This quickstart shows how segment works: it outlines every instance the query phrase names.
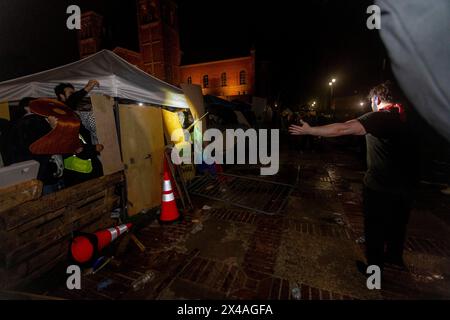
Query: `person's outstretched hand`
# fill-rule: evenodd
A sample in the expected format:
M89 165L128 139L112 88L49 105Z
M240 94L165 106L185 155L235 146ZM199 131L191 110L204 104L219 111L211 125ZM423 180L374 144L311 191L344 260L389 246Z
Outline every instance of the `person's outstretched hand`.
M58 120L57 118L53 116L49 116L47 119L49 124L52 129L53 129L57 126Z
M291 125L289 128L289 133L292 135L306 135L310 134L311 129L310 125L302 120L300 120L301 126L295 125Z
M89 80L89 81L86 85L84 89L88 92L89 92L96 86L100 87L99 86L99 82L96 80Z

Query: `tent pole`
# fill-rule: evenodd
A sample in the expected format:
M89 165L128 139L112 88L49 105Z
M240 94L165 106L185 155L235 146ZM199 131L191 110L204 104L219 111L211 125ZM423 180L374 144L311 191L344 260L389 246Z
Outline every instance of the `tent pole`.
M123 164L122 150L120 125L119 106L118 99L114 97L113 111L115 119L116 128L118 139L118 141L120 152L122 162ZM124 219L129 216L128 215L127 206L128 201L127 196L127 182L126 177L123 184L122 183L121 194L121 218Z

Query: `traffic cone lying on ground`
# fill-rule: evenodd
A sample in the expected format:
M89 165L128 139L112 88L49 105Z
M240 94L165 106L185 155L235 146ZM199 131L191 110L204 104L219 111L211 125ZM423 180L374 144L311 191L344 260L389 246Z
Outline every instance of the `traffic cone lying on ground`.
M76 263L82 265L86 265L92 263L98 256L99 252L120 236L126 232L131 228L132 224L130 223L128 224L124 224L104 230L100 230L93 234L81 234L73 238L70 245L70 258Z
M165 170L164 175L161 209L160 222L173 222L179 219L180 215L177 208L175 198L173 192L169 174Z

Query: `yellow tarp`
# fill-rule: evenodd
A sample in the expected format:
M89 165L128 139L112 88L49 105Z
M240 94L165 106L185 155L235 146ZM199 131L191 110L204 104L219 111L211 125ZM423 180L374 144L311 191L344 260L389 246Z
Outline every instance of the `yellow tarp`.
M9 105L7 101L5 102L0 102L0 118L10 120L10 116Z
M168 143L173 143L176 145L185 142L185 140L182 127L177 113L168 111L163 109L162 111L163 119L164 132L165 132Z

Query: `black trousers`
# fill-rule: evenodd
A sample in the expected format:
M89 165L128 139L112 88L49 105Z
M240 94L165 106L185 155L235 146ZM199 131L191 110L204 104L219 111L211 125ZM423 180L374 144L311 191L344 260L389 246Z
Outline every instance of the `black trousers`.
M382 268L385 262L401 263L402 259L406 234L406 229L410 214L411 206L411 201L405 197L393 194L379 192L365 187L363 195L364 197L364 224L366 251L366 256L368 265L377 265Z

